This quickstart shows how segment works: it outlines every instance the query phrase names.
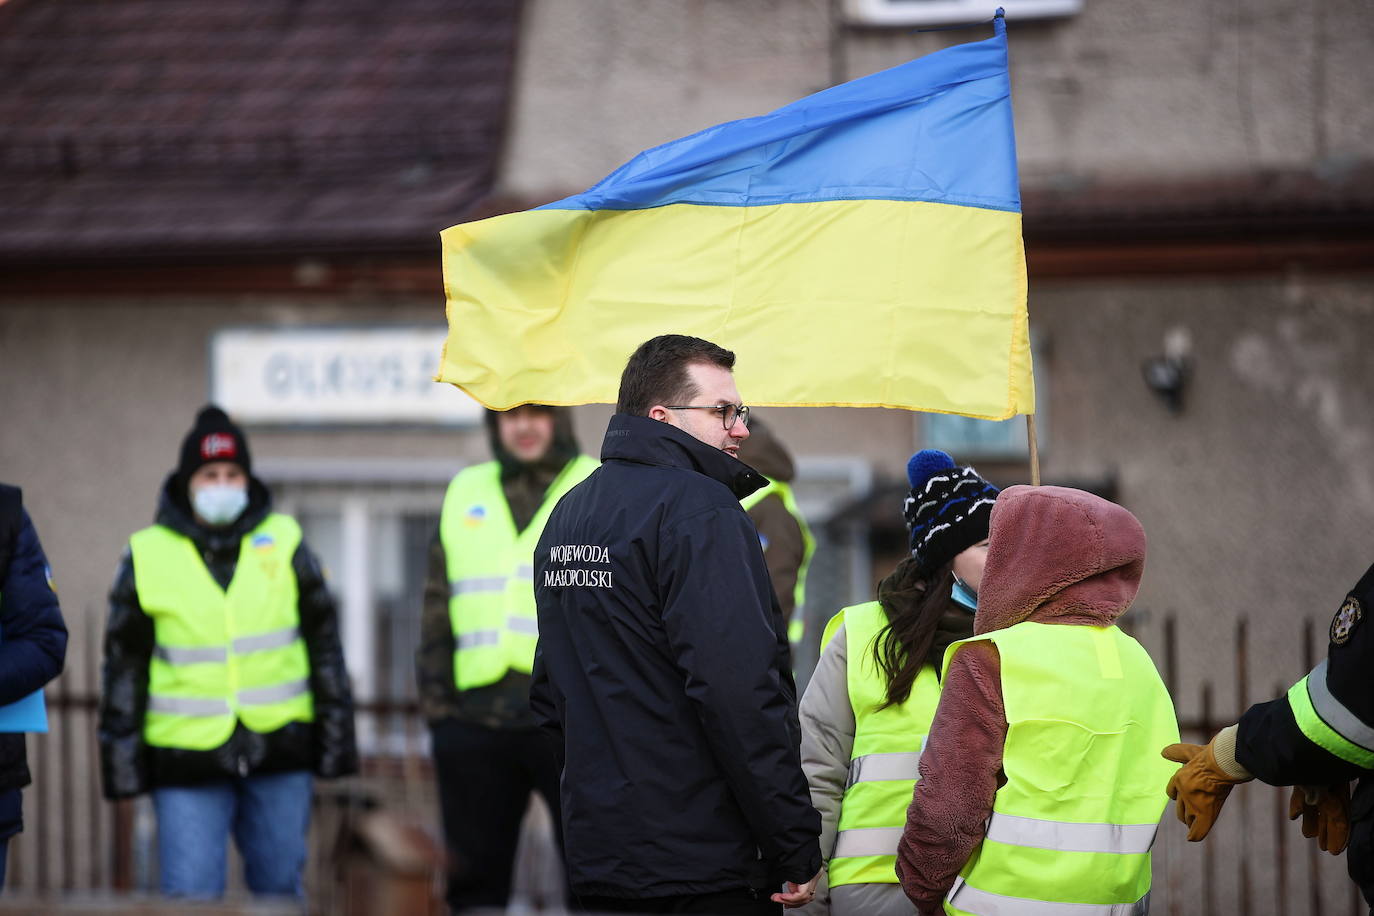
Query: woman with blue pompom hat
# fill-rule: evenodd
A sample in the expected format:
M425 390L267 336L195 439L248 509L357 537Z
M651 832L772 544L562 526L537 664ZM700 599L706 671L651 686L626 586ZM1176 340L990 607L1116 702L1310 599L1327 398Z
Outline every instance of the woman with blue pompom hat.
M926 449L912 455L907 468L910 487L902 508L910 534L910 554L879 585L877 600L841 610L826 627L821 657L801 703L802 755L813 803L822 816L821 850L827 855L827 879L803 913L909 915L916 911L897 882L894 859L917 775L917 762L939 698L938 669L947 645L971 636L992 507L999 491L969 467L960 466L944 451Z

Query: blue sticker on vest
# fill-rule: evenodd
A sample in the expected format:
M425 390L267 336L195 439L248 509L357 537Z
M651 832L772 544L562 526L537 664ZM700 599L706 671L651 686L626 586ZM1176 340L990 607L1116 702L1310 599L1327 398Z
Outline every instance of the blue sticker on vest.
M275 543L275 539L270 534L258 534L253 537L251 541L251 546L260 550L273 547Z
M465 524L470 527L474 527L481 524L485 520L486 512L485 506L481 505L474 505L468 509L465 518Z

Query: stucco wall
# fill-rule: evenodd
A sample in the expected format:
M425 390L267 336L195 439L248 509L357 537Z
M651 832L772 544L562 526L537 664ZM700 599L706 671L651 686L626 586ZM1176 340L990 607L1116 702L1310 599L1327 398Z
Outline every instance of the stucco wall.
M227 325L436 321L440 313L433 303L394 303L365 308L247 299L232 301L178 301L0 304L0 399L4 404L4 431L0 435L0 479L22 486L53 568L63 605L77 639L87 614L103 615L107 590L128 535L152 520L161 483L176 464L180 442L208 395L208 346L213 331ZM293 455L336 457L417 457L469 459L481 445L472 435L450 430L405 430L371 434L343 432L249 432L255 462ZM85 671L73 664L70 675L83 682Z

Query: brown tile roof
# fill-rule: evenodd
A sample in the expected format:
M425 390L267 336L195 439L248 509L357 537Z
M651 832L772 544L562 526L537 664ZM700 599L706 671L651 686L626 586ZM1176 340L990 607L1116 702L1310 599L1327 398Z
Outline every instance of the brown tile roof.
M520 4L514 0L12 0L0 5L0 257L5 261L234 253L437 249L437 231L458 221L490 186L505 128Z

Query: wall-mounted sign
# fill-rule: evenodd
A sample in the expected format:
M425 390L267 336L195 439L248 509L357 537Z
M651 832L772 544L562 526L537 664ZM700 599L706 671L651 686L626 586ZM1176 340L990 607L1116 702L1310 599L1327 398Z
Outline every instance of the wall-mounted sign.
M446 335L444 325L427 326L369 326L281 328L270 327L221 329L212 336L210 357L212 399L240 422L264 424L469 424L479 421L482 407L458 388L433 381Z
M1083 0L845 0L845 11L850 22L876 26L941 25L955 23L975 23L990 19L998 7L1003 7L1009 22L1027 19L1071 16L1081 12Z

